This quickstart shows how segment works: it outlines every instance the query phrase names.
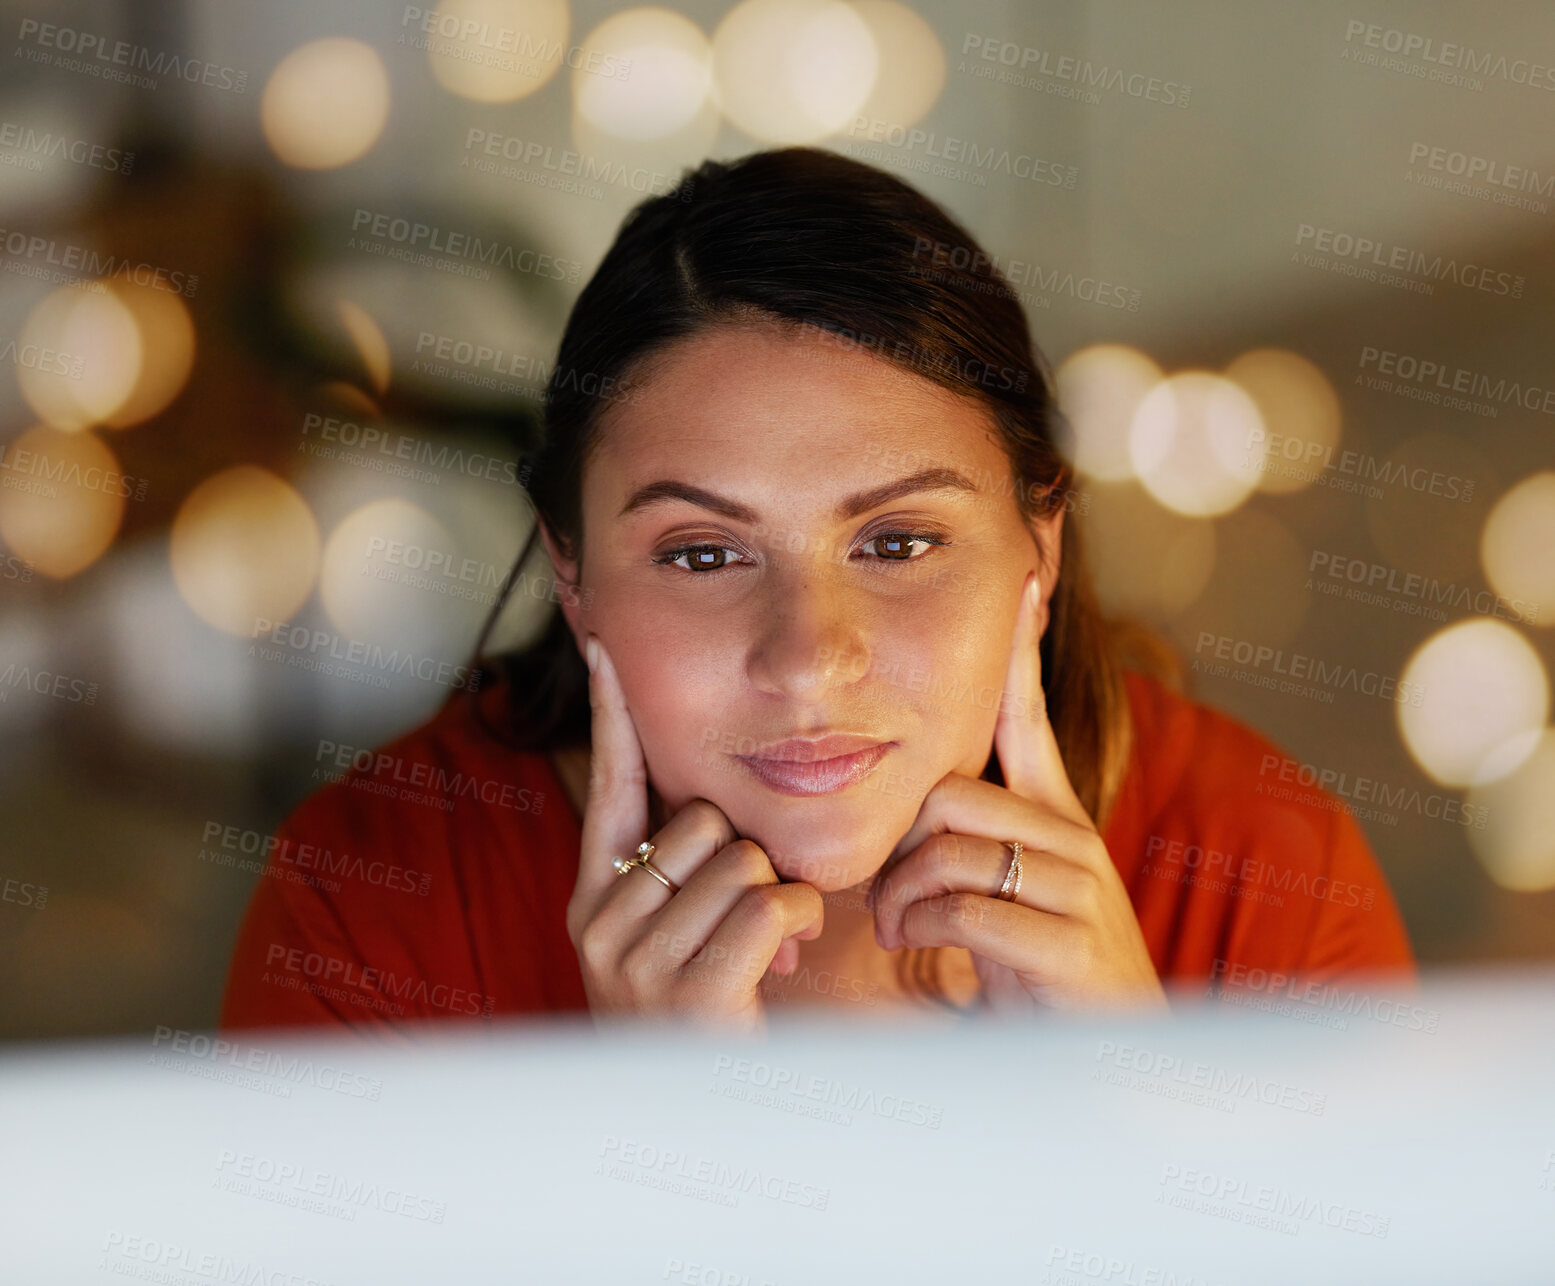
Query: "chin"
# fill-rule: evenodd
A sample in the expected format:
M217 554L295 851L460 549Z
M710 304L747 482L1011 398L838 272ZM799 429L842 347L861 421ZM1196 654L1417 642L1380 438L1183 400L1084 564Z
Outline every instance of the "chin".
M838 810L822 801L789 801L781 816L774 816L772 808L746 801L725 810L737 831L762 847L782 881L809 883L822 893L851 888L876 874L915 819L918 805L887 807L866 795L864 803ZM742 826L742 817L750 814L750 821Z

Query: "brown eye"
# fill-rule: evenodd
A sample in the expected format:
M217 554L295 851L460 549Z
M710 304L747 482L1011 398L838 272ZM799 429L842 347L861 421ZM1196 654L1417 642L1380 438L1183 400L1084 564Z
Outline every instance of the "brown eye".
M879 546L876 556L880 562L900 562L913 561L924 556L929 547L949 543L944 541L906 533L884 533L865 542L865 549L870 545ZM912 546L923 546L922 552L913 553Z
M732 562L730 549L711 545L695 545L671 551L653 560L658 565L680 566L694 573L721 570Z

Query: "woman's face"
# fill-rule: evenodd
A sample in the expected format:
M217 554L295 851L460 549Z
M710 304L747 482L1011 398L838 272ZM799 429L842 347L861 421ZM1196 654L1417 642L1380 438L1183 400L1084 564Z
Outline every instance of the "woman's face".
M551 553L561 576L593 594L591 609L565 608L579 642L595 632L615 663L666 818L699 796L720 807L739 835L760 844L783 880L805 880L824 892L853 886L878 870L911 825L928 790L949 771L979 777L989 761L1023 581L1037 568L1047 601L1058 564L1061 511L1033 528L1022 518L989 410L813 328L724 326L669 348L631 398L611 408L583 479L584 555L581 569ZM807 783L764 760L778 742L852 733L889 746L867 774L838 786L833 777ZM907 481L934 469L948 474Z

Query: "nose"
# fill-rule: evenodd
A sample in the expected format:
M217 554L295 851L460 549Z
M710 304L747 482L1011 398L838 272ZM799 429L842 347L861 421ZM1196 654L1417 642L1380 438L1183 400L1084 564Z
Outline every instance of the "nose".
M785 572L771 577L760 612L756 639L748 661L749 678L760 691L780 696L796 705L811 705L824 709L831 707L830 696L855 684L870 668L870 653L866 636L866 620L858 592L821 559L790 560Z

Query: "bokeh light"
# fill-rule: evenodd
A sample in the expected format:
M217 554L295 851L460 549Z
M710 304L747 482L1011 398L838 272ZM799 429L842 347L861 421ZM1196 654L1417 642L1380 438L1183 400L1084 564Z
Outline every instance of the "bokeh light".
M56 579L70 578L95 562L111 544L121 523L127 498L135 495L138 481L123 474L113 451L91 431L69 432L38 425L5 446L7 485L0 489L0 535L15 555L32 564L35 570Z
M1483 824L1465 828L1471 845L1493 880L1502 888L1529 893L1555 889L1555 729L1545 729L1530 754L1515 770L1496 781L1470 790L1466 800L1473 810L1483 809Z
M382 330L374 319L359 305L347 299L337 302L337 312L355 348L372 387L380 396L388 388L391 372L390 346Z
M425 41L431 70L441 87L460 97L482 103L507 103L527 96L542 88L562 66L571 29L567 0L442 0L435 12L407 29ZM606 74L603 67L591 74Z
M1147 489L1164 505L1187 515L1209 516L1228 512L1243 502L1256 488L1264 459L1261 419L1254 401L1236 384L1205 371L1184 371L1168 377L1147 394L1136 411L1130 429L1130 455L1134 470Z
M1513 771L1530 755L1548 718L1550 699L1548 677L1536 652L1516 629L1496 619L1463 620L1437 631L1411 657L1399 679L1403 698L1395 707L1404 742L1417 763L1434 781L1453 788L1488 783Z
M133 316L140 338L141 358L135 383L125 398L103 421L109 427L122 428L141 423L161 413L177 397L189 379L195 358L196 335L193 321L181 295L167 289L121 280L113 282L113 292Z
M256 465L241 465L221 471L198 485L184 501L174 520L169 540L173 576L186 603L200 618L221 631L244 637L254 637L262 621L283 622L301 606L312 590L318 570L320 538L317 522L301 496L282 478Z
M38 417L55 428L72 431L102 422L127 403L140 378L143 353L141 333L134 314L118 293L101 281L71 285L48 293L32 310L17 340L18 353L31 352L34 360L17 364L18 385L23 396Z
M461 555L448 528L422 506L399 497L373 500L353 510L333 528L325 546L320 581L320 597L326 613L337 628L352 640L386 644L398 641L412 647L429 648L442 631L428 626L438 611L437 590L449 588L441 573Z
M1244 390L1257 406L1267 436L1265 461L1257 483L1259 490L1272 493L1291 493L1312 484L1341 438L1342 415L1339 399L1330 382L1317 366L1294 352L1265 347L1242 354L1224 371L1225 376Z
M873 89L858 114L873 125L876 121L887 127L910 128L929 113L942 92L946 76L946 58L936 32L917 12L896 0L855 0L853 7L868 27L877 51L878 72Z
M873 92L880 62L869 26L853 7L830 0L743 0L721 21L713 37L714 92L721 111L739 128L756 139L776 144L809 144L841 130L854 121Z
M682 15L660 7L644 7L615 14L596 27L583 42L578 68L573 71L573 92L576 111L593 126L621 138L648 140L665 137L687 127L706 106L711 88L712 55L710 42L698 26ZM589 71L589 66L630 68L627 75L607 76Z
M1522 617L1545 627L1555 625L1555 471L1540 471L1506 491L1488 517L1481 537L1480 554L1486 577L1495 590L1510 603L1527 605L1517 610Z
M377 141L387 123L390 99L389 79L380 57L372 47L355 39L336 37L312 41L292 51L276 66L267 83L259 106L262 131L275 154L284 163L302 169L329 169L349 164L364 155Z
M1130 453L1130 432L1133 419L1144 399L1164 378L1161 368L1148 356L1130 346L1110 343L1088 346L1069 356L1055 372L1059 399L1067 421L1059 425L1058 446L1079 472L1096 479L1112 481L1133 477L1134 469Z

